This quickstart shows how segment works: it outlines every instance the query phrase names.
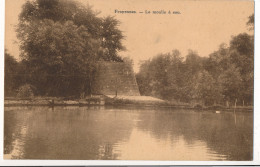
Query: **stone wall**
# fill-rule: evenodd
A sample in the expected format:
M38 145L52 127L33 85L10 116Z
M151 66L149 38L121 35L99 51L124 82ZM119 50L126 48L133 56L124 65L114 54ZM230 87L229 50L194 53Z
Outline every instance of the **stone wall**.
M135 96L140 96L140 93L132 67L126 63L120 62L100 62L99 65L97 72L96 72L94 81L92 84L92 94L105 95L114 95Z

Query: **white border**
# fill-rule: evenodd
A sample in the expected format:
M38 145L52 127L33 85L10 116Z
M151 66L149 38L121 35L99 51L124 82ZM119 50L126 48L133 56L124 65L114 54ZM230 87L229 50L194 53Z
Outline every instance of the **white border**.
M4 86L4 66L4 29L5 11L5 5L4 0L0 0L0 164L4 164L3 159L3 124L3 117L4 109L3 104L4 92L3 94Z
M260 93L260 57L259 59L260 52L260 48L256 46L260 46L260 22L260 10L259 12L260 7L260 3L259 1L255 1L255 54L254 52L255 59L254 63L255 61L254 69L255 67L254 80L254 161L256 161L259 166L260 164L260 121L259 123L260 117L260 101L259 97Z
M260 11L256 9L260 9L260 2L255 0L255 62L255 79L254 81L255 85L254 90L255 88L254 111L254 161L124 161L120 160L114 161L106 161L104 160L100 161L94 160L96 161L76 160L3 160L3 101L3 97L4 69L4 32L5 4L5 0L0 0L0 77L0 94L0 142L0 165L10 166L19 165L27 166L38 165L67 165L65 166L72 165L260 165L260 105L260 101L259 97L260 89L260 57L259 59L260 51L260 43L260 34L259 30L260 24L259 25L260 19Z

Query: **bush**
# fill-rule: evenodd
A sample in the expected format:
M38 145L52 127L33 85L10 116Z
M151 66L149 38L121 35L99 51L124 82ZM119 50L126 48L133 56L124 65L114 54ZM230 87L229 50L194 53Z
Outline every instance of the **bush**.
M24 98L33 97L34 95L33 86L29 84L25 84L25 85L19 87L17 95L17 97Z

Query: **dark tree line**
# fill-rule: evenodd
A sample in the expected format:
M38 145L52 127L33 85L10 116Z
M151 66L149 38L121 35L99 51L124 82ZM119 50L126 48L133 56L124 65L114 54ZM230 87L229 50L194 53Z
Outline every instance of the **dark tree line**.
M153 58L142 63L140 67L140 71L137 75L137 80L141 94L146 95L153 96L168 100L172 100L191 103L190 102L200 103L204 105L217 105L215 104L229 105L237 101L238 104L243 105L253 105L254 69L254 37L246 33L242 33L232 38L228 48L228 46L224 44L220 45L218 50L210 54L209 57L200 57L196 52L190 51L186 57L187 58L182 57L179 51L175 49L172 53L160 54ZM252 30L254 26L254 15L249 17L248 26Z
M91 94L91 82L97 66L97 61L116 61L123 62L122 58L118 55L118 51L124 50L122 43L123 36L121 31L118 29L119 21L110 16L106 17L98 17L98 12L93 11L90 6L85 6L72 0L32 0L25 3L19 16L19 23L17 26L17 36L20 41L21 62L16 62L6 51L5 90L5 96L13 95L20 85L28 84L35 89L34 93L41 96L78 96L82 93ZM19 82L17 78L22 78L26 81ZM17 68L21 66L24 68Z

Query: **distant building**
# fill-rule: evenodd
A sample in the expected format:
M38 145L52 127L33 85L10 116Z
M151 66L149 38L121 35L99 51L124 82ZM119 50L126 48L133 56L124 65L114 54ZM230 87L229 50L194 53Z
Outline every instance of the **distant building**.
M101 62L97 65L99 66L92 84L92 94L99 95L130 96L140 96L140 94L139 90L133 70L131 65L121 62Z

